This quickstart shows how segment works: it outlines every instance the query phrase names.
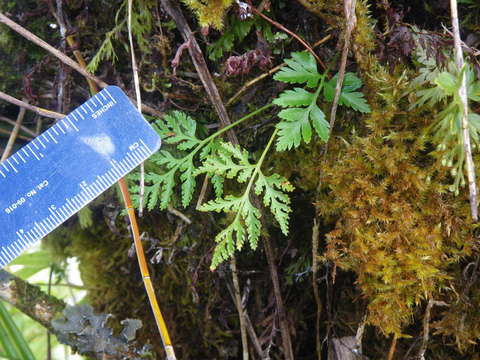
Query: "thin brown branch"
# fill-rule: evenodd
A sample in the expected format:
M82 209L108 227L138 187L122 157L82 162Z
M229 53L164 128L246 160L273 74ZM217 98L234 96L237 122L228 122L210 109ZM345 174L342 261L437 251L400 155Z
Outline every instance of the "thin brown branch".
M387 356L387 360L393 360L395 352L396 352L397 340L397 336L398 335L394 334L392 340L389 351Z
M34 139L27 136L19 135L16 137L21 140L29 142L30 141ZM11 133L11 131L5 129L1 129L0 127L0 134L4 134L8 136L9 137Z
M463 144L465 156L466 167L469 189L469 196L471 212L471 215L474 222L478 222L478 212L477 193L475 169L472 154L470 137L468 116L469 112L466 77L464 69L464 61L460 35L458 15L457 0L450 0L452 26L454 41L456 65L458 72L462 76L461 81L461 85L459 89L459 97L462 104L462 128Z
M25 126L21 125L20 128L20 130L29 135L33 137L35 137L39 134L37 134ZM16 125L16 121L10 119L4 116L0 115L0 121L2 121L11 125L14 126ZM19 137L20 139L20 136Z
M95 83L102 88L103 88L109 85L86 70L79 64L70 58L29 31L13 21L0 12L0 22L10 27L10 28L26 38L49 52L61 61ZM142 104L142 109L143 111L155 116L162 117L163 113L149 106ZM46 114L38 113L41 115L48 117L53 117ZM34 111L31 107L30 110ZM17 104L19 106L23 106L18 104Z
M367 321L367 314L365 314L362 319L357 329L357 330L355 338L355 345L356 349L360 355L363 354L362 344L363 336L365 328Z
M59 113L41 108L27 103L23 101L17 99L5 93L0 91L0 99L10 103L34 112L38 114L39 115L55 119L60 119L64 117L64 115Z
M223 127L230 125L230 120L224 104L217 88L209 71L204 57L199 45L194 36L192 31L179 7L177 3L170 0L161 0L162 5L175 22L179 31L180 31L185 43L189 42L188 50L195 68L211 102L218 115ZM226 133L230 141L235 144L238 144L238 140L232 129Z
M245 311L242 305L241 296L241 292L239 283L238 276L234 276L232 277L234 289L234 295L235 303L237 307L237 311L239 314L240 327L242 344L242 360L248 360L249 358L248 348L247 333L245 314ZM234 255L231 259L232 272L238 274L236 263L236 259Z
M22 107L21 107L19 111L15 125L11 132L11 133L4 151L1 157L0 161L2 162L6 160L9 156L10 155L18 135L25 115L26 109Z
M336 85L335 94L331 110L330 122L330 133L332 133L334 127L336 115L337 110L344 79L345 75L346 67L351 36L352 32L356 25L356 21L357 21L355 13L356 0L344 0L344 8L346 23L344 39L344 43Z
M5 271L0 269L0 299L7 302L37 322L50 331L54 332L51 322L54 318L60 316L66 305L64 302L43 292L37 287Z
M286 28L286 27L270 18L259 11L254 7L250 6L251 11L269 22L276 27L285 32L296 39L298 41L305 47L305 49L311 53L324 70L328 69L327 68L325 64L320 58L314 51L310 45L299 36L292 31Z
M316 218L314 222L312 230L312 284L316 306L316 318L315 327L316 335L315 339L316 339L315 345L316 347L317 359L321 360L321 350L320 327L320 320L322 308L322 303L320 298L319 289L316 276L318 268L318 252L319 230L319 224Z
M0 23L4 24L10 28L30 41L41 47L56 57L67 65L74 69L84 76L94 81L102 88L107 87L107 84L84 69L78 64L60 51L55 48L47 43L43 40L20 25L10 19L2 13L0 13Z
M134 83L135 92L136 98L136 103L138 111L141 112L142 106L140 86L137 63L136 61L134 47L132 32L132 12L133 0L128 0L128 20L127 24L128 32L129 43L131 56L131 60ZM145 185L145 169L143 161L140 165L139 195L139 210L138 212L140 218L143 214L144 199Z

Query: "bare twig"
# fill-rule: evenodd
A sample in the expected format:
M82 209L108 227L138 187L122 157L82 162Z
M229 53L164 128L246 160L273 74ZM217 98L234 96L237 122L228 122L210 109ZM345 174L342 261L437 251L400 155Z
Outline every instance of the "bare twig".
M27 136L19 135L16 137L21 140L29 142L30 141L34 139ZM9 137L11 133L11 131L3 129L0 128L0 134L4 134L8 136Z
M26 109L34 112L42 116L43 116L55 119L60 119L64 117L64 115L53 111L48 110L32 105L29 104L23 101L17 99L5 93L0 91L0 99L10 103Z
M454 37L455 55L457 69L462 78L461 79L461 85L459 89L459 97L462 104L462 131L467 175L469 188L469 196L471 212L471 215L474 222L478 221L477 189L475 179L475 171L471 148L468 118L469 111L466 78L466 74L464 70L463 50L462 52L458 15L457 0L450 0L451 11L452 27Z
M316 276L318 268L318 260L317 256L318 252L319 230L319 224L316 218L314 222L312 230L312 284L316 306L316 320L315 324L316 338L315 336L316 341L315 343L316 347L317 359L320 360L321 358L321 351L320 328L320 320L322 307L317 280Z
M441 306L448 306L448 304L442 301L436 301L432 299L430 299L426 307L425 314L423 320L423 333L422 342L418 355L418 359L421 360L425 360L425 353L427 349L429 340L429 329L431 313L431 310L434 305Z
M242 359L247 360L249 359L246 324L245 313L243 306L242 307L240 284L239 286L238 276L234 276L232 277L234 289L234 296L235 302L239 316L240 326L242 345ZM236 263L236 259L233 255L231 261L232 272L238 273Z
M192 222L187 216L178 210L174 208L171 206L170 205L167 209L167 211L174 215L178 217L186 223L190 225Z
M259 340L246 309L242 306L243 312L244 310L245 325L248 332L248 334L258 355L260 359L266 359ZM226 282L227 288L233 300L236 301L234 291L229 283L230 282Z
M2 13L0 13L0 22L6 25L16 32L24 37L28 40L32 42L46 50L63 62L69 66L77 71L84 76L94 81L102 88L106 87L107 84L84 69L78 64L60 51L55 48L47 43L43 40L20 25L10 19Z
M2 162L6 160L9 156L15 143L17 137L23 120L25 115L26 109L22 107L21 107L19 111L15 125L11 133L4 151L1 157L0 161Z
M298 41L305 47L305 49L311 53L324 70L328 69L327 68L325 64L320 58L314 51L310 45L299 36L281 24L271 19L267 16L265 15L261 12L257 10L254 6L250 6L251 11L269 22L276 27L285 32L296 39Z
M21 127L20 125L20 130L29 135L36 138L37 134L28 128L22 125ZM2 121L14 126L16 125L16 121L14 121L4 116L0 115L0 121Z
M418 359L421 360L425 360L425 353L427 349L429 338L429 330L430 320L431 310L433 306L434 302L431 298L426 307L426 308L423 320L423 333L422 342L418 355Z
M357 329L357 332L355 338L355 344L356 350L359 352L357 353L361 355L363 354L362 343L363 336L367 320L367 314L365 314L362 319L362 320Z
M392 340L389 351L387 356L387 360L393 360L396 349L397 343L397 336L398 335L394 334Z
M109 85L84 69L77 63L61 52L21 26L10 19L0 12L0 22L8 26L13 30L46 50L63 62L81 74L88 79L90 79L102 88L103 88ZM163 113L149 106L142 104L142 110L148 113L159 117L163 117ZM53 117L46 114L38 113L41 115L48 117ZM17 104L19 106L23 106L18 104ZM29 109L33 111L32 108Z
M174 20L186 44L190 40L188 48L190 55L198 74L210 100L216 111L223 126L227 126L231 123L224 104L222 100L219 92L208 69L204 56L188 24L177 3L170 0L161 0L161 4L167 12ZM230 141L235 144L239 142L238 141L232 129L227 134Z
M334 99L331 110L330 123L330 133L332 133L335 122L336 113L341 92L345 75L346 65L350 43L351 35L353 30L356 25L356 19L355 10L356 0L344 0L344 8L346 23L344 39L344 43L338 75L337 80Z
M64 302L56 298L49 296L41 291L36 287L5 271L0 269L0 299L6 301L50 331L54 332L51 322L54 318L61 314L65 306Z
M128 20L127 24L130 49L131 57L132 68L134 83L136 98L137 108L139 112L141 112L142 106L138 70L135 56L133 39L132 32L132 0L128 0ZM145 169L143 161L140 166L139 197L139 217L142 217L143 213L143 209L145 186Z

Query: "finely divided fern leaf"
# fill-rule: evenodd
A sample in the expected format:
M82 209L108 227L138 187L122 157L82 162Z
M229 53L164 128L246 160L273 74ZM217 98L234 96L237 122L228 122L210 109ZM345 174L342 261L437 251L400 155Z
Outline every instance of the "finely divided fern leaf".
M189 150L198 145L201 141L196 136L196 121L184 113L177 111L173 111L173 112L164 116L163 121L157 121L156 124L159 134L166 143L171 144L178 144L177 147L180 150Z
M251 163L245 150L230 143L222 142L216 153L205 159L202 166L197 170L197 174L206 173L213 178L217 176L223 179L234 179L239 183L248 183L241 196L227 195L223 198L223 181L215 185L216 191L216 198L202 205L199 210L232 213L236 215L230 225L216 236L217 247L214 252L211 268L216 268L219 263L231 257L236 249L240 250L247 239L251 249L256 249L261 231L260 210L252 204L251 197L252 188L258 196L263 194L264 205L269 208L280 226L283 233L288 234L288 221L291 210L289 196L285 193L293 190L293 186L284 178L277 174L266 176L261 172L261 162L255 164Z
M186 114L176 111L174 111L155 123L156 128L165 143L175 145L177 150L181 153L187 150L191 151L184 156L177 158L170 152L166 150L162 150L153 155L149 161L165 169L164 173L151 172L147 172L145 176L145 201L148 210L153 210L158 204L161 209L167 208L172 199L173 191L176 185L176 177L178 172L181 183L181 202L183 207L187 207L191 201L196 187L195 170L195 166L193 162L193 156L197 153L193 150L200 146L202 141L196 137L196 122Z
M290 199L286 192L291 192L295 188L285 178L277 174L265 177L260 171L258 179L255 185L255 191L257 195L261 195L263 192L263 201L265 206L270 208L272 213L279 224L283 234L288 236L288 227L289 213L291 212Z

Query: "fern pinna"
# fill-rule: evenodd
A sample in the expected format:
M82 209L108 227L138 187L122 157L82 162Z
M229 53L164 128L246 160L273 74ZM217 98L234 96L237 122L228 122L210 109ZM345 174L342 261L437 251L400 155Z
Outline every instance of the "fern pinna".
M261 233L261 212L252 199L254 193L262 200L264 207L270 211L284 235L288 235L289 216L292 211L289 193L294 190L293 185L284 177L274 172L265 172L264 168L266 156L274 143L276 151L290 150L299 147L302 142L309 143L313 136L312 127L321 141L326 142L329 137L330 130L325 114L318 105L320 94L328 103L333 101L336 83L336 76L328 80L327 75L318 73L315 60L311 54L304 52L292 53L292 58L286 60L287 66L274 76L275 80L304 86L282 92L272 103L256 110L227 127L222 129L203 139L197 137L197 122L185 113L175 111L156 121L156 127L167 146L150 158L146 175L145 197L148 210L156 208L165 209L174 202L174 191L178 183L180 190L180 202L183 207L189 206L195 192L197 176L204 174L209 176L214 188L214 198L200 206L199 210L230 214L233 220L216 237L217 244L212 259L211 269L215 268L223 261L229 258L247 242L251 249L256 249ZM278 114L279 120L259 158L255 159L253 155L241 147L221 140L220 136L231 128L270 108L273 104L281 108ZM341 94L339 104L360 112L370 112L369 106L360 92L355 91L362 86L361 80L351 73L347 72ZM225 194L224 189L225 180L237 182L240 192Z

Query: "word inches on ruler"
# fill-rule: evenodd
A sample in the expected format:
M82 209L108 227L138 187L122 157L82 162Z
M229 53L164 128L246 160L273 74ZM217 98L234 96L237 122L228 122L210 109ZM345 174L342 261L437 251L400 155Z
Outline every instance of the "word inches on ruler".
M102 193L159 149L161 142L158 135L131 103L124 93L117 87L109 86L83 104L10 157L0 165L0 188L3 192L0 201L0 267L4 266L33 244L49 233Z

